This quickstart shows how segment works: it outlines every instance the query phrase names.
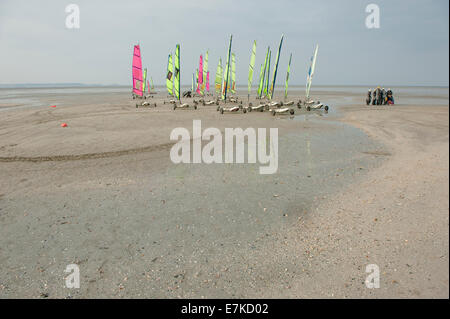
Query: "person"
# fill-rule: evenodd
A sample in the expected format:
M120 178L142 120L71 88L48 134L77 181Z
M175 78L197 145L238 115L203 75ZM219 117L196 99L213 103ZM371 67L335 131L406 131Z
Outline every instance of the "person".
M376 105L376 89L373 89L372 96L372 105Z
M381 90L380 86L378 86L376 91L377 95L376 93L377 104L376 102L377 105L381 105Z
M394 102L393 91L389 88L388 87L387 94L387 103L390 104L394 104Z
M386 100L386 92L385 88L382 88L381 91L381 104L384 105L385 105L387 101Z
M372 91L373 90L369 89L367 94L366 103L368 105L370 105L372 98Z

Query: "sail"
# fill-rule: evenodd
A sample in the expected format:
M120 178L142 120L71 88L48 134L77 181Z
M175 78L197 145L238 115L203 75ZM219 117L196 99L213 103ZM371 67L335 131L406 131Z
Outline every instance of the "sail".
M209 52L207 50L205 57L203 65L203 79L202 92L204 93L206 86L206 81L208 70L208 54ZM208 86L209 88L209 84L208 82Z
M276 57L275 67L273 75L273 78L269 93L269 98L272 99L275 87L276 81L277 72L278 68L279 61L284 35L282 35L281 38L278 50Z
M148 79L147 81L148 93L150 93L150 87Z
M260 98L261 96L263 86L264 76L264 64L261 64L260 70L259 83L257 91L257 97Z
M230 88L231 76L231 68L229 68L228 63L227 63L225 67L226 70L229 70L229 75L228 80L226 84L227 92ZM224 79L225 81L225 78Z
M150 77L151 87L150 87L149 86L149 91L150 93L150 88L153 90L154 89L154 85L153 82L152 77Z
M196 69L196 70L195 77L196 75L195 81L196 85L196 89L197 91L199 86L198 79L198 69Z
M235 55L236 54L232 53L232 57L231 72L231 91L234 95L236 92L236 83L235 66Z
M168 59L167 72L166 81L166 85L168 92L168 93L171 97L173 94L173 67L172 56L173 55L169 54Z
M288 83L290 71L290 67L292 58L292 54L291 52L288 65L286 78L285 85L285 98L287 98Z
M140 52L140 46L135 44L133 54L132 69L133 91L133 93L139 96L143 96L142 85L143 78L142 71L142 62Z
M265 74L267 65L267 61L269 53L270 47L268 47L265 59L264 64L261 65L260 77L259 81L258 94L258 98L261 98L263 92L265 79Z
M206 74L206 90L208 93L210 88L209 81L209 70Z
M231 47L232 45L232 35L230 35L229 47L228 50L226 67L223 78L222 93L222 100L226 100L227 92L227 84L229 80L230 70L229 66L230 64Z
M269 51L269 54L267 62L266 75L264 91L264 95L267 97L269 97L269 91L270 93L269 85L270 81L269 79L270 75L270 71L271 55L271 51Z
M215 82L215 90L217 94L219 94L221 93L222 81L222 71L223 73L222 66L222 62L220 57L219 62L217 68Z
M252 84L254 67L255 63L256 53L256 39L253 44L251 56L249 67L248 86L248 93L250 96L251 88Z
M174 94L175 98L179 100L181 99L180 94L180 46L178 43L176 46L175 57L174 66L175 64L174 75Z
M203 95L202 89L203 83L203 59L202 55L200 55L199 64L198 78L198 82L197 93Z
M311 65L308 72L307 77L306 94L306 98L308 101L309 97L312 80L315 70L316 62L318 50L318 45L316 45L313 55L311 58Z
M194 79L195 75L193 72L192 77L191 88L191 92L194 92Z
M147 80L147 68L145 68L143 74L142 88L142 92L145 93ZM147 88L148 90L148 87Z

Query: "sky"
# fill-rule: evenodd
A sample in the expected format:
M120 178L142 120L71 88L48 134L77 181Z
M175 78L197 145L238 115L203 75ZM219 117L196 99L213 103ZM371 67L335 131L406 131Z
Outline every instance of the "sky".
M392 86L406 85L449 86L449 0L322 0L310 1L264 0L254 1L232 0L146 0L109 1L97 0L42 0L38 1L0 0L0 84L31 83L70 83L131 85L132 45L140 43L143 62L155 84L165 84L168 53L174 52L177 42L181 47L181 83L190 85L193 73L198 66L199 56L209 50L210 81L213 82L219 57L225 61L230 34L234 35L232 49L236 56L236 77L238 85L247 85L248 68L253 40L257 41L256 62L253 86L257 83L260 65L264 60L267 47L272 49L272 69L281 34L284 38L280 58L277 85L284 84L289 55L293 54L289 81L290 85L304 85L314 45L319 43L319 49L314 83L318 85L373 85ZM66 28L66 5L77 4L80 10L80 29ZM380 7L380 28L366 28L366 6L372 3Z

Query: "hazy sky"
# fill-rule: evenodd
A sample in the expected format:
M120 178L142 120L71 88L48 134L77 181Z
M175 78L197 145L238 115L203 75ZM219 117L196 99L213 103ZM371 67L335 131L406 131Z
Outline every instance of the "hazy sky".
M106 1L100 0L40 1L0 0L0 84L21 83L78 82L92 84L131 84L131 65L133 44L140 42L144 65L156 84L164 84L168 53L173 51L178 42L181 46L181 79L183 84L190 84L193 71L198 67L199 55L209 49L209 66L213 83L219 56L225 61L229 37L233 33L233 51L237 57L237 85L246 85L252 42L257 39L257 50L254 83L256 83L267 46L271 47L274 57L281 35L285 35L281 56L277 84L284 83L289 54L293 53L290 84L303 85L314 44L320 45L314 83L326 85L436 85L449 86L449 0L376 0L368 1L354 0L278 1L210 0ZM80 29L67 29L65 25L66 16L65 7L72 2L80 6ZM370 2L380 6L380 29L368 29L365 24L366 16L365 8Z

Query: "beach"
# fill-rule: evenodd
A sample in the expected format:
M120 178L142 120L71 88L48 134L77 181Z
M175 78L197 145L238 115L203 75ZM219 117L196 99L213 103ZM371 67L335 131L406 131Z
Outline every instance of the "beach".
M73 88L0 89L0 241L0 298L449 298L448 234L449 196L448 176L449 150L449 117L448 88L395 87L396 106L365 106L366 87L317 87L313 94L330 107L330 112L297 110L295 115L272 115L267 112L220 114L216 105L199 105L197 110L173 110L164 89L146 100L157 107L137 107L129 88L113 87ZM171 131L178 126L192 131L193 120L201 120L202 128L278 128L279 132L279 171L271 175L259 175L259 164L173 164L169 155L174 142L170 140ZM65 269L68 264L79 265L81 281L79 290L65 287ZM380 288L370 289L366 285L366 266L374 264L380 269ZM288 100L296 101L303 96L303 88L292 87ZM243 89L237 94L246 104L247 92Z

